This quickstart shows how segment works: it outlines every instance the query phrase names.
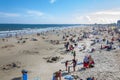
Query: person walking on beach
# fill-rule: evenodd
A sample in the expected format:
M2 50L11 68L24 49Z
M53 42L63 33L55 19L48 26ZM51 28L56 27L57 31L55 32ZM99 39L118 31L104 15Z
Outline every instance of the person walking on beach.
M73 56L75 60L76 54L76 53L77 52L73 51Z
M75 70L77 63L77 62L74 58L72 61L73 67L73 71L76 71L76 68Z
M57 80L61 80L62 75L61 70L61 68L58 72L58 77L59 79Z
M66 70L67 72L68 64L68 59L65 63Z
M103 47L101 43L101 48L100 48L102 51Z
M69 42L65 43L65 46L67 52L68 50Z
M72 52L73 58L74 60L76 56L76 52L73 50Z

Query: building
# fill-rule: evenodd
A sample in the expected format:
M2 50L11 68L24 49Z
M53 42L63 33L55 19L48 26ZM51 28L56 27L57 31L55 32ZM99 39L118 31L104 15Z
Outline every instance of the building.
M120 27L120 20L117 21L117 26Z

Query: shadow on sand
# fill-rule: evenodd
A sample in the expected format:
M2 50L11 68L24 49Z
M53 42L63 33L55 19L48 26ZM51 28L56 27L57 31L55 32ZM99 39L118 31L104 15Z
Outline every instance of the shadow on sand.
M16 77L12 79L10 80L22 80L22 78L20 77Z

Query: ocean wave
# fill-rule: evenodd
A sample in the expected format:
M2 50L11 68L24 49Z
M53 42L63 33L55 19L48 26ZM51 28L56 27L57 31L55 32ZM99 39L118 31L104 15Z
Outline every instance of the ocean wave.
M58 26L54 27L56 26L51 27L37 28L39 27L34 28L36 27L32 28L23 28L20 30L14 30L4 31L0 31L0 38L10 37L18 35L23 36L21 35L30 34L34 34L48 31L53 30L58 30L68 28L77 27L81 27L79 26L75 26L77 25L71 26L66 26L66 25L61 27L61 25Z

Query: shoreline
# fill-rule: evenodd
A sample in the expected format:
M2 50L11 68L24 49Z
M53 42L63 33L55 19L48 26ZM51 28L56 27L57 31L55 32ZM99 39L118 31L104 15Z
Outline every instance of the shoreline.
M10 37L18 35L32 34L33 34L45 32L55 30L59 30L69 28L75 27L79 27L82 25L74 25L76 24L72 25L67 26L69 25L64 25L63 27L63 24L59 25L57 24L55 28L53 24L53 27L51 26L52 24L50 26L52 27L44 27L46 28L43 27L39 28L41 25L38 27L36 26L35 28L33 24L33 29L32 27L30 28L26 28L22 27L24 28L17 30L10 30L0 31L0 38ZM16 23L16 25L17 25L17 24ZM50 25L48 25L48 26L49 26ZM57 27L57 25L58 25L58 26ZM59 26L60 26L60 27L59 28ZM61 28L61 26L62 26L62 27ZM8 28L9 28L9 27L8 26Z

